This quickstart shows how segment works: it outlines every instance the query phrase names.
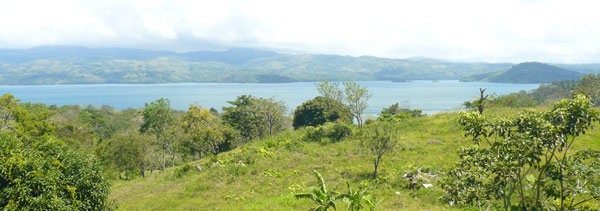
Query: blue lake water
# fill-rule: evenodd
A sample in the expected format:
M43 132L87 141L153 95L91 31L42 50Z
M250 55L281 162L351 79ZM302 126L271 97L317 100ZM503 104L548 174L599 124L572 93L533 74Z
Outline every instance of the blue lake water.
M208 108L213 107L220 110L239 95L246 94L262 97L274 97L285 102L291 111L304 102L318 95L313 82L297 82L293 83L259 84L255 83L188 83L166 84L111 84L89 85L38 85L16 86L0 86L0 93L11 93L24 102L44 103L50 105L80 105L84 106L90 104L94 106L109 105L119 109L143 107L145 102L150 102L162 97L170 99L173 109L186 110L190 104L195 103ZM464 101L475 99L479 94L479 88L487 88L487 93L494 93L499 95L538 88L539 84L516 84L473 82L461 82L454 80L442 80L438 82L428 81L416 81L399 83L384 81L369 81L359 82L362 86L366 86L373 95L368 102L367 114L378 114L381 109L397 102L402 106L414 109L421 109L428 114L440 112L457 110Z

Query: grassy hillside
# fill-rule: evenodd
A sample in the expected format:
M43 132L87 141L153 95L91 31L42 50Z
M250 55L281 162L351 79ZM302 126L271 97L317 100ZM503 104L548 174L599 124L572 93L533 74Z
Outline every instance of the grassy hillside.
M549 83L557 81L564 81L579 80L584 74L582 73L568 70L547 64L535 62L525 62L513 66L507 70L499 72L474 75L461 79L464 81L481 81L501 83Z
M311 173L313 169L320 171L329 187L337 186L337 191L346 191L345 181L349 181L354 186L363 183L375 184L370 175L373 170L372 162L369 156L359 148L357 139L347 138L339 142L323 144L314 142L308 142L303 139L304 130L286 132L275 137L255 141L240 148L168 170L162 173L155 172L145 178L137 178L129 181L123 180L114 181L111 198L115 200L121 210L304 210L313 206L311 201L294 199L292 194L305 192L308 187L317 185ZM408 170L419 168L428 169L442 177L440 173L451 167L458 158L457 151L462 147L472 145L456 122L457 113L442 113L436 115L412 119L402 124L399 133L401 148L392 154L384 156L380 169L379 178L381 184L376 192L377 197L383 201L377 206L378 210L456 210L463 209L476 210L476 207L463 207L449 206L439 199L444 193L435 181L432 188L415 190L408 189L402 175ZM575 150L585 147L600 150L600 131L592 130L574 143ZM485 111L486 116L515 115L522 109L495 108ZM338 209L345 210L345 204L338 199ZM193 170L195 165L202 166L202 171ZM192 167L188 172L182 171L187 167ZM224 166L212 163L223 162Z

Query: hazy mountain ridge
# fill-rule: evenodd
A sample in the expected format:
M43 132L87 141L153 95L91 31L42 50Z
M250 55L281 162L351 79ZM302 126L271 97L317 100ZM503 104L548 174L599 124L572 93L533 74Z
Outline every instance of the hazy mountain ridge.
M391 59L368 56L357 57L319 54L283 54L267 50L240 48L234 48L224 51L197 51L182 53L163 51L117 48L92 48L65 46L42 46L29 49L0 49L0 84L87 84L110 83L167 83L190 82L261 82L265 83L303 81L340 80L430 80L461 79L476 75L499 72L509 68L514 64L506 63L492 63L478 62L472 63L456 62L420 57L401 59ZM585 67L588 72L600 71L600 65L572 66L580 69Z

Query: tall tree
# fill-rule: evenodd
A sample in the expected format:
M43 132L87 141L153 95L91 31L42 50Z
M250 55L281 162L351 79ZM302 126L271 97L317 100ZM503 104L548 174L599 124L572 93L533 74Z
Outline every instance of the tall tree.
M142 114L144 122L140 128L140 132L154 134L156 137L162 150L162 170L164 171L166 164L166 152L174 153L174 140L168 137L171 127L175 121L175 117L173 111L170 106L170 100L163 98L162 98L150 103L146 103L144 110ZM172 164L174 167L174 160L172 160Z
M360 129L363 124L362 114L367 107L368 106L367 101L372 95L367 89L366 87L362 87L357 83L352 81L350 82L343 82L345 90L345 95L344 99L349 107L351 112L354 116L358 125Z

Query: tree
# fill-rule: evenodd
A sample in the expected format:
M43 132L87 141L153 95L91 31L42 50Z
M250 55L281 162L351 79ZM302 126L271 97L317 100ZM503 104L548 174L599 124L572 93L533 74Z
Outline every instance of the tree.
M322 125L326 122L332 122L339 121L351 124L353 118L348 107L341 103L333 99L321 96L317 96L311 100L306 101L301 105L297 107L293 114L293 127L297 129L304 126L315 126Z
M360 146L364 149L371 153L373 159L374 167L373 178L376 178L379 165L381 160L384 155L394 151L398 143L398 139L396 137L396 126L389 122L379 122L379 121L373 124L368 124L368 126L362 129L360 136L361 137Z
M344 94L340 89L339 83L335 82L330 84L328 81L324 81L320 83L315 83L315 86L320 94L322 96L326 98L332 99L340 103L343 103L344 95Z
M579 209L583 203L593 200L600 201L600 178L594 175L600 174L600 152L596 150L584 150L573 153L568 153L576 137L590 129L593 123L598 122L598 113L591 109L591 100L580 94L575 99L569 100L565 99L555 104L551 110L542 112L524 112L513 118L501 118L494 121L488 121L478 112L460 112L459 123L477 146L460 150L460 159L452 170L448 172L442 186L447 191L447 199L454 203L492 206L498 200L506 211L513 208L513 202L518 202L519 209L530 210L568 210Z
M234 106L223 108L224 112L222 116L225 123L239 131L245 142L249 141L256 138L263 138L267 135L275 134L281 131L288 129L285 122L285 112L287 109L281 101L276 101L272 98L269 99L259 98L249 95L241 95L243 96L238 96L236 100L228 102Z
M152 146L150 141L151 137L141 134L137 131L129 131L123 134L119 134L101 143L99 147L95 149L100 158L105 162L107 166L111 166L119 172L119 177L121 177L121 172L125 172L127 179L131 173L136 171L145 178L145 172L151 160Z
M320 173L313 169L313 173L316 178L318 183L318 187L312 187L309 189L309 193L297 194L294 196L298 199L309 199L317 203L316 207L309 209L316 211L324 211L330 208L336 209L335 201L339 193L333 190L328 190L322 177Z
M12 134L2 133L0 137L0 206L4 210L106 210L111 208L107 200L110 188L108 181L103 175L103 170L99 162L92 156L71 149L62 142L50 136L32 137L25 141Z
M254 109L260 116L264 117L265 122L267 123L268 131L268 135L273 135L275 131L279 131L284 129L286 121L287 106L285 105L283 101L276 101L274 97L266 99L261 98L256 101L258 102L254 104Z
M181 125L185 134L187 134L186 141L183 142L187 148L191 150L191 154L197 154L201 158L203 152L209 152L215 155L220 152L225 151L230 149L233 141L233 136L229 135L229 131L210 110L203 108L198 105L190 105L189 109L182 117Z
M55 129L55 128L48 120L54 113L51 111L43 104L19 103L20 99L15 99L13 95L10 94L6 94L0 97L0 131L11 132L20 137L25 136L32 137L36 137L52 135Z
M480 97L477 103L478 112L481 114L483 113L485 105L485 101L489 96L490 95L485 95L484 97L484 92L487 90L485 89L480 88Z
M600 75L588 74L581 79L580 80L575 87L572 92L573 96L575 96L578 94L582 94L588 97L592 100L593 105L597 106L600 105Z
M323 82L314 84L319 92L323 97L330 98L340 103L345 103L356 120L361 129L363 122L362 115L363 111L367 108L367 101L372 95L367 89L366 87L362 87L357 83L352 81L348 82L343 82L344 90L343 92L340 88L339 83L335 83L329 84L328 80Z
M171 127L175 121L175 118L172 110L170 107L170 100L163 98L162 98L150 103L146 103L144 110L142 114L144 122L140 128L140 132L145 133L149 133L155 135L157 140L158 140L162 150L162 170L165 171L166 161L166 154L167 152L171 153L173 157L172 162L172 166L174 166L174 146L173 140L168 137Z
M360 129L363 123L362 115L363 111L367 108L367 101L372 95L367 89L366 87L361 87L358 83L354 82L344 82L345 91L345 95L344 99L349 107L351 112L354 116Z

